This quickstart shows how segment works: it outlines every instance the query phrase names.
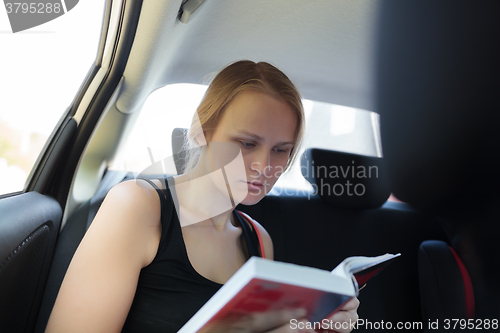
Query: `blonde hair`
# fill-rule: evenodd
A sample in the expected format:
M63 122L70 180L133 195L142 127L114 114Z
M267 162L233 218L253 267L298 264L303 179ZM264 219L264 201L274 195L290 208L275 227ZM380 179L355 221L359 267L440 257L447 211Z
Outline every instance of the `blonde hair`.
M287 163L285 171L292 165L298 155L299 147L302 142L305 124L303 106L299 92L287 76L274 66L266 62L255 62L247 60L242 60L229 65L217 74L208 88L202 100L192 121L191 126L187 133L183 149L187 152L185 168L183 172L191 171L197 165L201 152L201 148L195 137L202 133L208 138L213 134L225 113L227 107L238 93L248 90L263 92L286 102L297 115L297 125L295 133L295 144Z

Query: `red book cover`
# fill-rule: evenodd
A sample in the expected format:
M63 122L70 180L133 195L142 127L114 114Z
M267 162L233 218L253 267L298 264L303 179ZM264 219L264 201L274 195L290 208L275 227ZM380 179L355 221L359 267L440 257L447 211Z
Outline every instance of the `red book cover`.
M332 309L336 309L349 300L352 296L333 293L311 288L306 288L293 285L270 281L256 278L251 280L248 284L216 313L208 322L204 328L210 332L227 332L230 328L237 329L237 325L242 327L247 326L246 320L249 315L257 313L269 313L285 309L293 309L302 308L307 310L307 317L310 322L319 321L332 313Z
M252 332L250 328L254 325L271 329L282 323L276 323L277 313L284 310L305 309L306 313L305 317L311 322L318 322L330 316L349 300L358 295L358 284L365 283L367 279L377 273L392 259L399 255L386 255L374 258L360 257L352 257L345 260L332 272L319 269L253 257L246 262L235 274L184 326L178 333L211 332ZM363 267L372 273L362 275ZM357 283L353 274L354 270L359 277Z

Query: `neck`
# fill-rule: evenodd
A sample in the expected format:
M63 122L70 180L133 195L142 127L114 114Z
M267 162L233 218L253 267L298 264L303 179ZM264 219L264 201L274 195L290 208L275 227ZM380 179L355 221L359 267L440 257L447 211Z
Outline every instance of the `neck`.
M197 166L191 172L175 177L175 189L179 205L179 219L182 227L199 223L210 223L216 230L220 231L224 230L230 221L231 214L234 209L234 207L227 190L226 184L221 170L212 171L210 160L206 158L206 152L204 151Z

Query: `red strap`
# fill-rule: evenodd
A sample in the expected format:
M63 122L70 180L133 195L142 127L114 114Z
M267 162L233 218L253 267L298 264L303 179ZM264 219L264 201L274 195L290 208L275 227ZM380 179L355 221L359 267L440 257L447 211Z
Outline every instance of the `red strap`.
M465 293L466 309L466 315L468 319L473 319L475 314L475 305L474 294L470 277L463 263L460 258L451 246L450 249L458 265L461 272L462 277L464 284Z
M259 241L260 251L262 258L265 258L265 253L263 244L261 236L259 230L255 224L255 221L249 216L245 213L240 211L238 211L240 214L242 216L249 222L255 231L257 235L258 241Z

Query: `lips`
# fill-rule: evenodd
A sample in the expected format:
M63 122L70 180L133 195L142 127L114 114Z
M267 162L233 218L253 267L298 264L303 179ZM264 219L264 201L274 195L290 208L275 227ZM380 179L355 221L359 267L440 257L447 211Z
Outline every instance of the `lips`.
M256 181L250 181L252 182L247 182L249 191L259 191L263 188L264 184L260 182Z

